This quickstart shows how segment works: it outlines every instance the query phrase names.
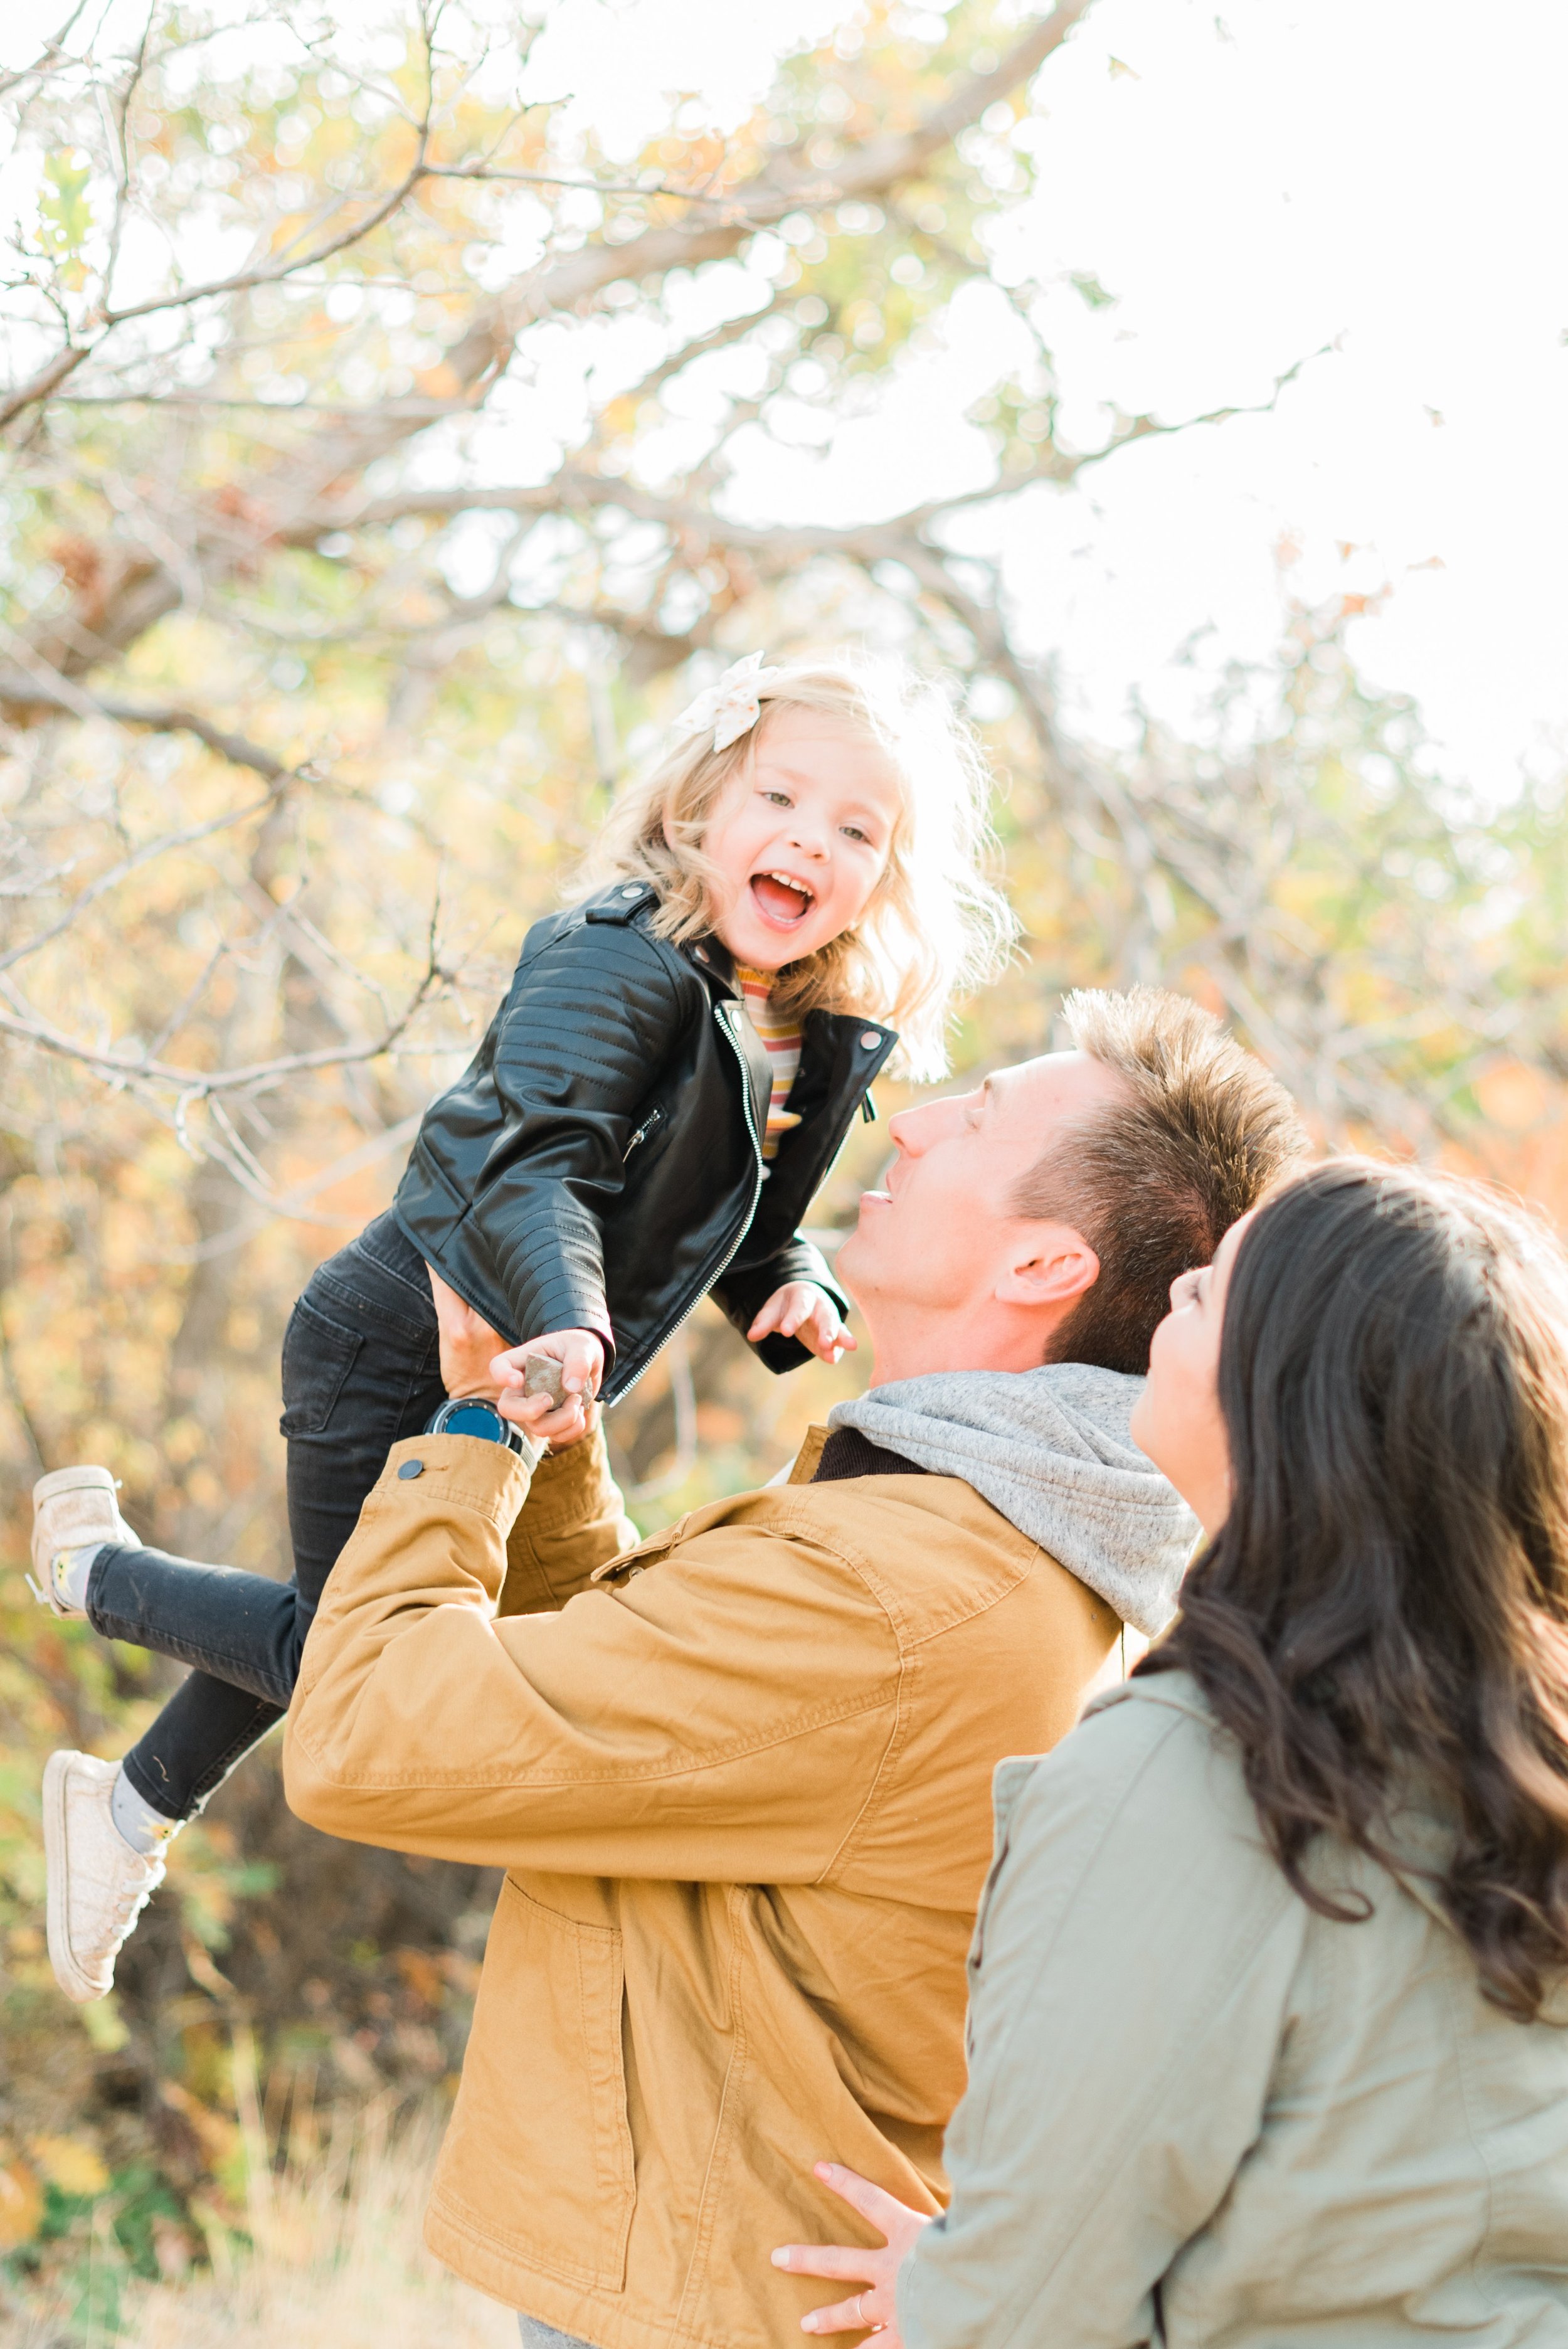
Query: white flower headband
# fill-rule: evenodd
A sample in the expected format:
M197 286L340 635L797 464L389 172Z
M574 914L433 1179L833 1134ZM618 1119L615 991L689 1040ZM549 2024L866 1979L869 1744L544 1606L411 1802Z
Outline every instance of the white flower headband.
M765 667L763 652L758 651L734 663L715 684L697 695L673 723L677 735L702 734L713 728L713 751L721 752L755 726L760 715L760 690L785 675L783 669Z

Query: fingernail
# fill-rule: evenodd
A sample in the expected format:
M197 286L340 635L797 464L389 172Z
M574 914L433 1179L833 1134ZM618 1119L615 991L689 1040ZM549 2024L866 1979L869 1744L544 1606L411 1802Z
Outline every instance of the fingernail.
M779 2268L787 2268L789 2263L789 2252L783 2249L777 2249L770 2254L771 2263Z

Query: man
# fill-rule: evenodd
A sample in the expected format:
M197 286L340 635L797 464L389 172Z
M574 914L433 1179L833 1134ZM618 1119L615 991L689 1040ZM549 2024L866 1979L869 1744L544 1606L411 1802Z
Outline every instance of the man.
M1145 991L1069 1000L1074 1049L999 1072L978 1090L896 1116L888 1190L868 1193L837 1261L875 1349L872 1391L810 1438L787 1485L707 1506L633 1550L596 1435L534 1473L503 1445L449 1433L396 1445L310 1633L284 1754L294 1808L332 1834L505 1868L461 2087L432 2198L427 2239L459 2272L522 2312L525 2341L560 2332L603 2349L754 2349L795 2340L811 2288L769 2267L768 2247L821 2229L830 2207L810 2168L825 2149L927 2211L943 2198L942 2133L964 2085L965 1955L990 1852L990 1775L1003 1755L1047 1749L1070 1727L1125 1619L1153 1631L1171 1612L1193 1521L1127 1436L1127 1419L1171 1279L1199 1262L1301 1145L1288 1098L1208 1017L1177 998ZM484 1367L451 1361L454 1390Z

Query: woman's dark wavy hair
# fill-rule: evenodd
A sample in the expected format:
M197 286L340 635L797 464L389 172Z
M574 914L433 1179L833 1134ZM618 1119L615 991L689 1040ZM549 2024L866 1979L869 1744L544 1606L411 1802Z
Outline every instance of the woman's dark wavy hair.
M1487 1998L1518 2019L1532 2019L1568 1965L1568 1261L1528 1211L1478 1186L1367 1161L1341 1160L1316 1166L1264 1204L1239 1248L1225 1307L1218 1385L1232 1460L1233 1498L1227 1520L1189 1572L1178 1622L1138 1669L1191 1671L1238 1746L1267 1844L1296 1892L1317 1912L1348 1921L1367 1912L1315 1887L1303 1865L1313 1838L1326 1832L1398 1868L1388 1813L1411 1794L1458 1827L1450 1858L1434 1888L1475 1961Z

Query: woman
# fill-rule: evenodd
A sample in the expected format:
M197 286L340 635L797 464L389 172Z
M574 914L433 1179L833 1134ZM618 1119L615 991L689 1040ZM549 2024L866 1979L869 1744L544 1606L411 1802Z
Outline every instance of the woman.
M819 2171L888 2241L879 2250L785 2248L774 2263L865 2287L802 2320L807 2332L882 2329L884 2349L1270 2349L1411 2343L1568 2344L1568 1264L1524 1213L1470 1187L1362 1161L1315 1168L1228 1234L1212 1268L1176 1283L1133 1432L1201 1517L1208 1537L1171 1634L1050 1758L1002 1764L996 1776L997 1852L971 1953L970 2087L947 2136L952 2208L927 2222L848 2171Z

